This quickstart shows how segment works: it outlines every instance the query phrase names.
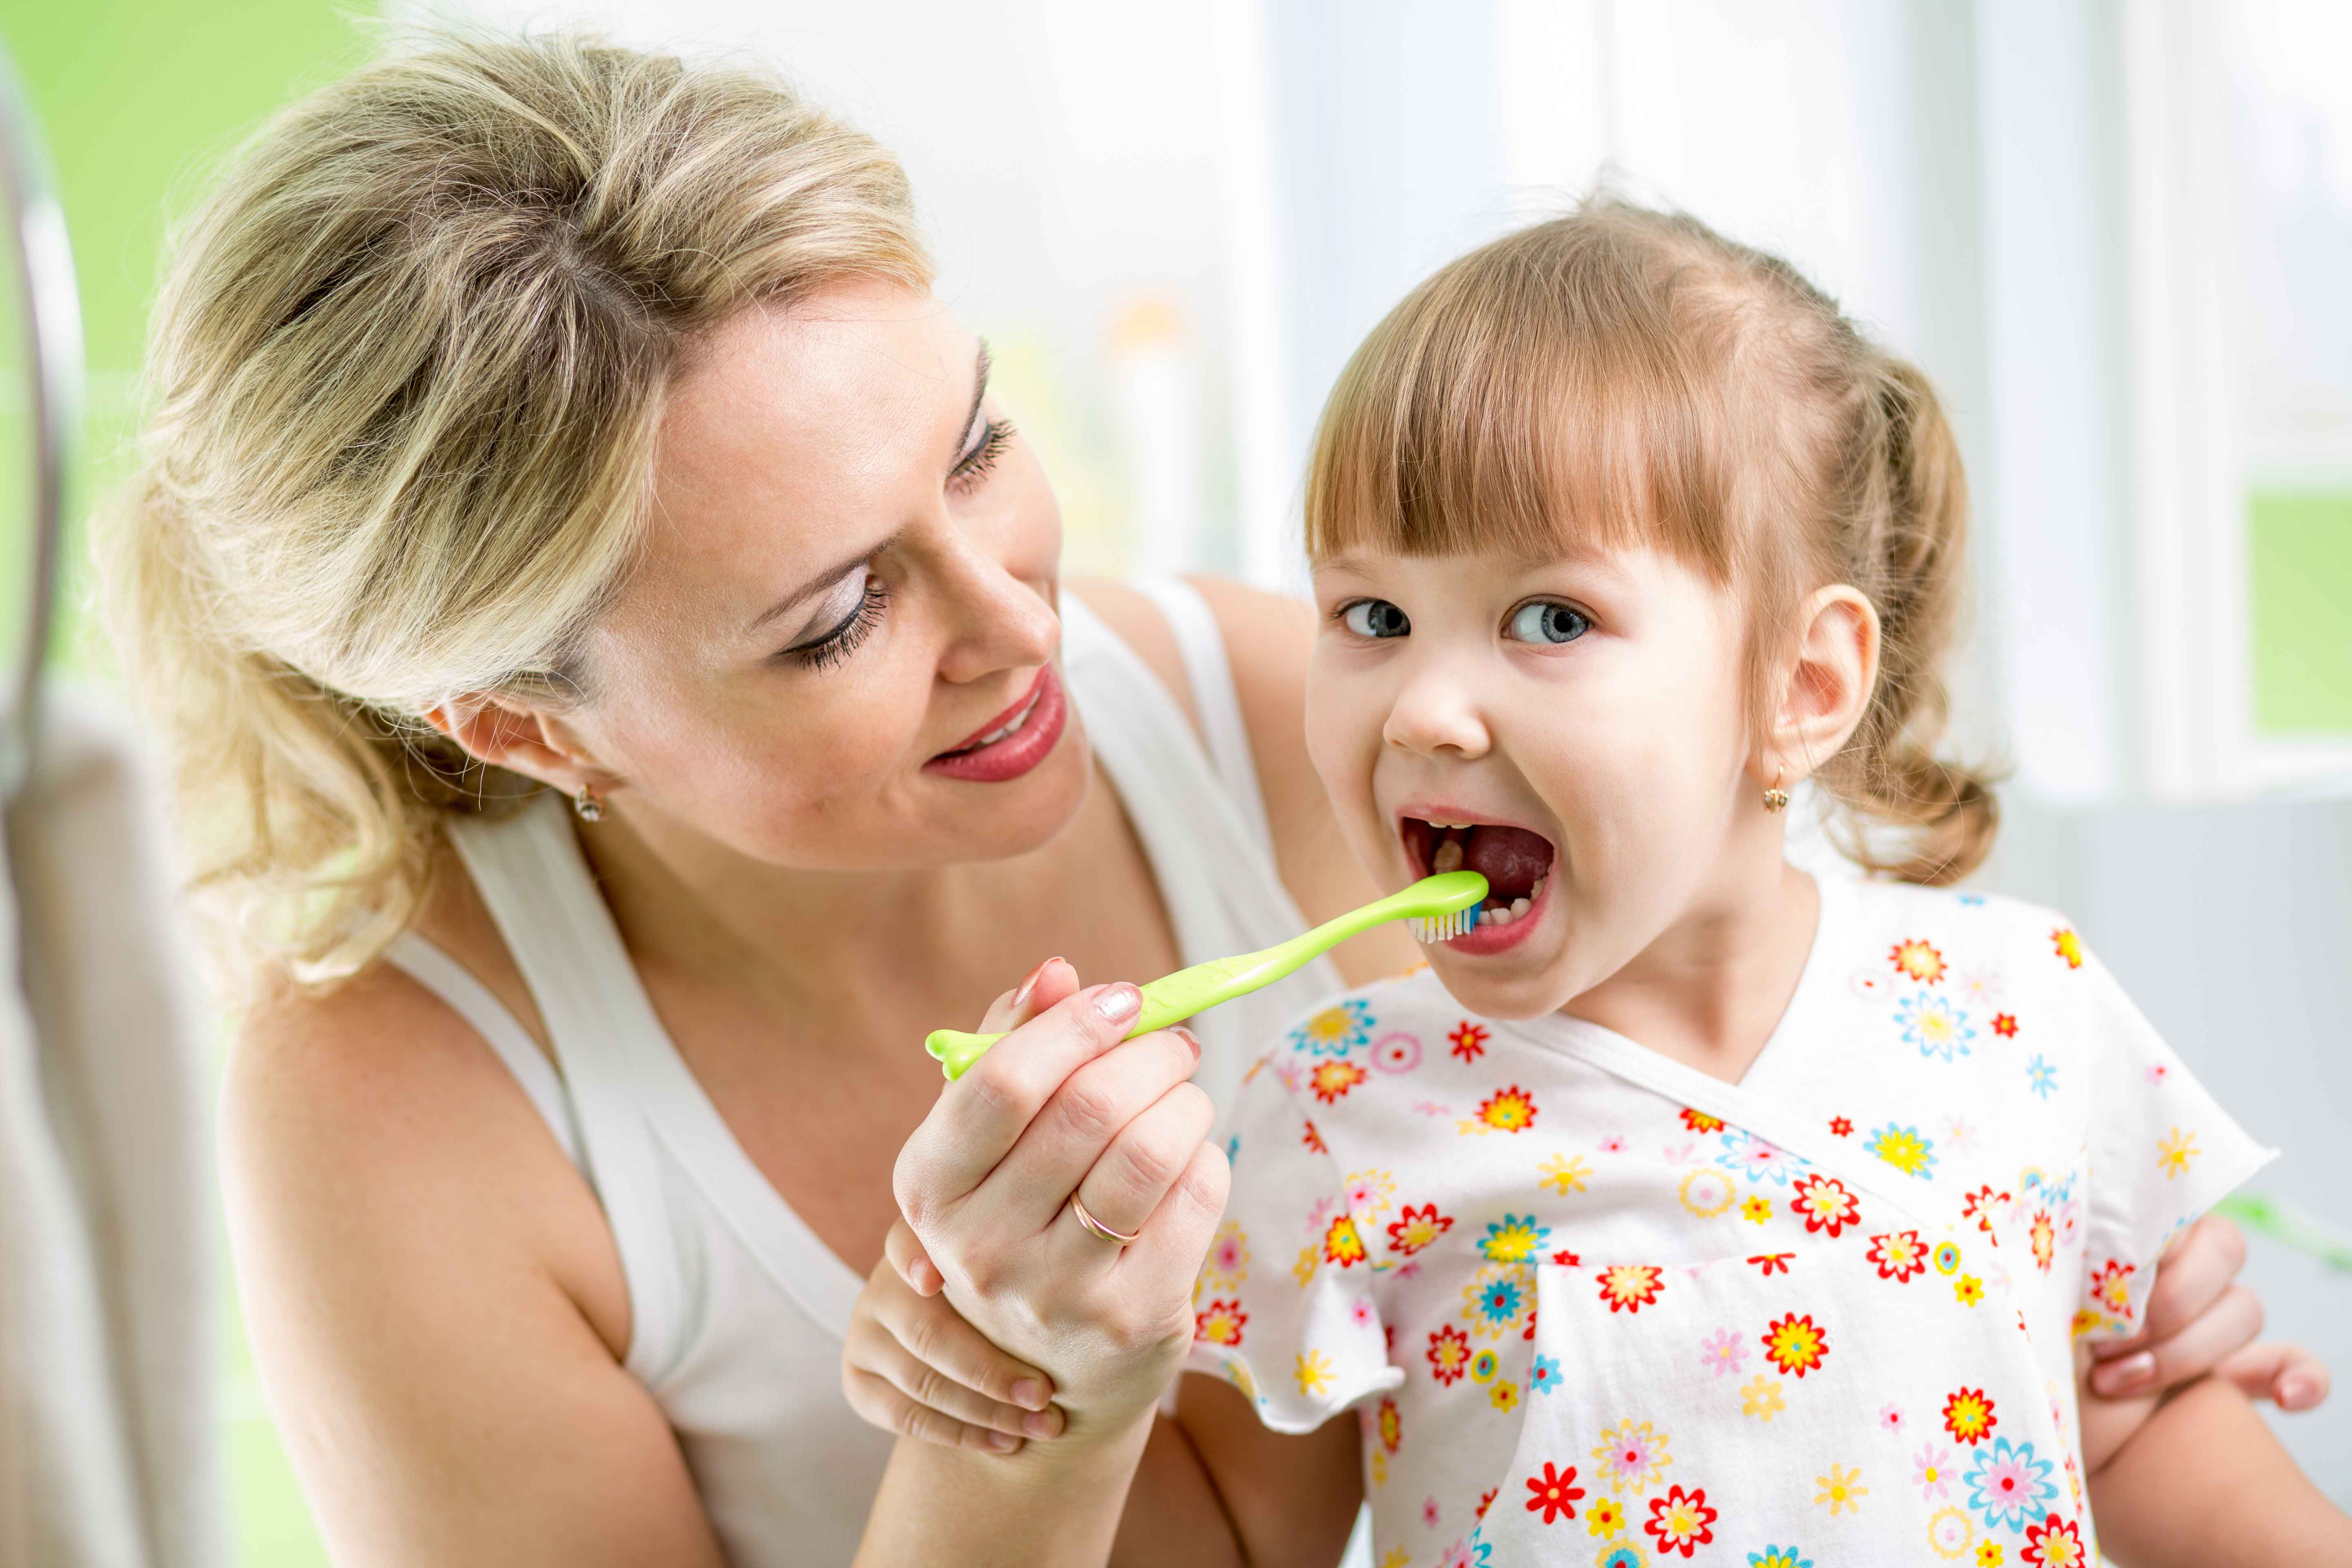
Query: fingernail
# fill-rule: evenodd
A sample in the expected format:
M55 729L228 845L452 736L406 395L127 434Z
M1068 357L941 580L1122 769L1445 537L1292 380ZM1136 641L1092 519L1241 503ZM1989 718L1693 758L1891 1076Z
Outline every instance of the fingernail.
M1018 1446L1020 1439L1009 1434L999 1432L991 1432L989 1436L990 1447L1000 1453L1009 1453Z
M1042 1438L1050 1437L1055 1435L1053 1419L1048 1414L1031 1414L1024 1418L1024 1428L1030 1436Z
M2128 1393L2142 1387L2153 1379L2156 1368L2152 1352L2142 1352L2099 1368L2095 1372L2094 1381L2102 1392L2112 1394Z
M935 1293L944 1286L944 1277L927 1260L918 1259L909 1268L913 1288L919 1293L927 1296Z
M1016 1381L1012 1386L1011 1398L1013 1403L1032 1411L1042 1410L1049 1400L1046 1391L1038 1379L1024 1378Z
M2281 1382L2278 1392L2278 1399L2282 1407L2293 1410L2304 1408L2316 1397L2317 1386L2315 1381L2304 1376L2291 1375Z
M1012 997L1012 1006L1016 1012L1025 1005L1037 984L1041 979L1045 969L1060 960L1058 955L1045 961L1033 969L1016 989Z
M1202 1043L1190 1028L1182 1026L1177 1026L1174 1030L1190 1044L1195 1062L1199 1060L1202 1053Z
M1106 987L1097 994L1094 1005L1099 1015L1108 1021L1115 1024L1127 1022L1139 1011L1139 991L1129 983L1116 983Z

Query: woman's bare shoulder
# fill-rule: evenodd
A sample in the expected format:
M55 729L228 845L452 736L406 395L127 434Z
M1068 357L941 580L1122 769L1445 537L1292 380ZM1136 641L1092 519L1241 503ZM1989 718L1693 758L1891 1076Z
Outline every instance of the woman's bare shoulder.
M1073 578L1066 585L1131 649L1173 697L1198 735L1201 730L1200 718L1176 637L1167 619L1148 596L1126 584L1105 578Z

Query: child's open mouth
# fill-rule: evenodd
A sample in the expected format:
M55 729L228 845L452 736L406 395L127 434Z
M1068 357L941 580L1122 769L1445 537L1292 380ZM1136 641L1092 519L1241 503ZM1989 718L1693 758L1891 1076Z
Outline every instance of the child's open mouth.
M1400 834L1416 877L1461 869L1475 870L1489 882L1488 895L1476 912L1477 926L1444 945L1465 955L1496 952L1517 944L1533 931L1546 904L1555 851L1550 840L1530 830L1507 824L1474 822L1449 811L1439 820L1406 815L1399 818Z

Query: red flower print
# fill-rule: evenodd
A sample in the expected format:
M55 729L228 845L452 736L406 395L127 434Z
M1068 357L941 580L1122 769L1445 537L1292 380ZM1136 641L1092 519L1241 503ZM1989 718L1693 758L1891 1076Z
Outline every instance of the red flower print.
M1514 1085L1497 1090L1482 1102L1476 1110L1476 1120L1490 1129L1516 1133L1530 1127L1537 1117L1538 1108L1531 1095Z
M1563 1471L1556 1470L1552 1462L1545 1461L1541 1477L1529 1477L1525 1483L1531 1494L1526 1504L1527 1511L1542 1514L1542 1522L1549 1524L1576 1518L1574 1503L1585 1496L1585 1489L1573 1485L1578 1472L1573 1465ZM1478 1512L1482 1520L1487 1501L1483 1499Z
M1327 1230L1324 1240L1324 1257L1326 1260L1337 1263L1343 1268L1366 1260L1366 1250L1351 1217L1343 1214L1333 1220Z
M1761 1339L1768 1359L1782 1372L1801 1378L1822 1364L1827 1356L1826 1334L1808 1314L1801 1316L1790 1312L1769 1325Z
M2053 931L2051 937L2056 955L2064 961L2070 970L2080 969L2084 959L2084 951L2078 934L2070 928L2060 928Z
M1943 1408L1943 1419L1946 1429L1956 1440L1965 1445L1979 1443L1998 1425L1994 1402L1979 1389L1962 1387L1948 1395Z
M1302 1142L1313 1152L1328 1154L1328 1148L1311 1120L1305 1120Z
M2051 1216L2046 1210L2037 1210L2032 1219L2029 1229L2030 1244L2037 1266L2045 1275L2051 1271L2054 1257L2055 1229Z
M1426 1355L1435 1380L1443 1386L1450 1386L1465 1375L1472 1357L1467 1335L1451 1325L1446 1325L1430 1333Z
M1244 1329L1248 1318L1237 1300L1212 1300L1205 1308L1196 1314L1196 1340L1230 1347L1238 1347L1244 1342Z
M1696 1545L1714 1542L1711 1528L1719 1512L1706 1503L1704 1488L1686 1492L1679 1485L1671 1487L1666 1496L1648 1500L1651 1515L1643 1529L1656 1541L1660 1556L1677 1553L1691 1559Z
M1396 1454L1401 1443L1401 1415L1393 1397L1383 1396L1378 1409L1377 1419L1377 1429L1383 1449L1390 1454Z
M1354 1062L1339 1058L1327 1058L1318 1062L1309 1074L1309 1085L1318 1099L1325 1103L1333 1103L1344 1097L1355 1087L1368 1079L1369 1070Z
M1890 961L1896 971L1921 984L1934 984L1947 973L1947 965L1939 951L1922 939L1911 939L1895 943L1890 951Z
M1838 1179L1816 1173L1796 1183L1792 1206L1804 1218L1807 1232L1824 1232L1830 1238L1836 1238L1846 1226L1858 1223L1859 1212L1858 1199Z
M1499 1491L1499 1488L1490 1489L1482 1495L1475 1509L1475 1517L1481 1521ZM1572 1479L1575 1470L1572 1466L1568 1475L1561 1478L1563 1481ZM1580 1497L1583 1494L1579 1490L1574 1495Z
M1474 1061L1484 1053L1485 1043L1490 1037L1490 1030L1470 1020L1464 1020L1445 1036L1451 1043L1450 1054L1466 1062Z
M1997 1014L1991 1021L1991 1028L1998 1037L2004 1038L2014 1038L2018 1032L2018 1024L2013 1015L2005 1012Z
M1580 1267L1580 1257L1572 1251L1563 1249L1553 1254L1552 1262L1556 1265L1566 1267Z
M1872 1237L1867 1260L1876 1266L1880 1279L1903 1283L1923 1272L1927 1265L1928 1251L1915 1229Z
M2089 1288L2092 1298L2126 1322L2134 1317L2130 1280L2137 1268L2112 1258L2092 1275Z
M1410 1257L1432 1243L1451 1227L1454 1219L1440 1214L1433 1203L1416 1208L1409 1205L1402 1209L1400 1219L1390 1224L1387 1228L1391 1250L1402 1257Z
M1790 1261L1795 1256L1791 1251L1751 1256L1745 1260L1758 1267L1764 1277L1788 1273Z
M1694 1133L1705 1134L1721 1131L1727 1125L1722 1119L1685 1107L1680 1112L1680 1118L1685 1126Z
M1965 1198L1963 1204L1963 1216L1975 1219L1983 1233L1998 1241L1991 1220L1991 1212L1995 1206L2005 1206L2012 1201L2011 1194L1997 1191L1989 1185L1983 1185Z
M2027 1544L2021 1553L2021 1561L2033 1568L2084 1568L2088 1561L2076 1524L2053 1513L2039 1526L2029 1525L2025 1531Z
M1599 1295L1613 1313L1620 1310L1636 1314L1642 1307L1656 1300L1663 1289L1663 1268L1643 1265L1617 1265L1602 1268L1599 1278Z
M1831 1118L1828 1128L1834 1135L1842 1138L1850 1136L1853 1130L1853 1124L1850 1118L1841 1115Z

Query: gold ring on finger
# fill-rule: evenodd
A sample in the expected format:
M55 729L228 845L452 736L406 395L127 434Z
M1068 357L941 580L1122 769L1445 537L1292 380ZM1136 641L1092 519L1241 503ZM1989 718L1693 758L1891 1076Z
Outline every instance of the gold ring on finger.
M1089 1213L1076 1193L1073 1192L1069 1199L1069 1206L1083 1228L1100 1237L1123 1247L1134 1244L1139 1239L1140 1232L1121 1233L1107 1226Z

